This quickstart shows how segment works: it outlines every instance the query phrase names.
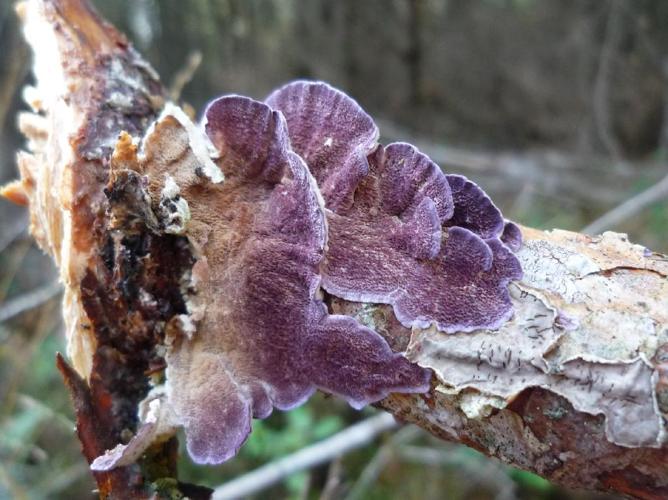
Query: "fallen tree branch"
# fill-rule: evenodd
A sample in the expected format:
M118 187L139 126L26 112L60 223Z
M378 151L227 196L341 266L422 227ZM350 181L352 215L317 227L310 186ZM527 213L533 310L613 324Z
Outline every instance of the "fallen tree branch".
M20 295L7 301L0 306L0 323L8 320L37 307L52 299L62 292L62 286L57 282L53 282Z
M447 440L462 442L513 465L533 471L553 481L570 486L614 490L642 498L661 498L668 494L668 450L665 444L665 421L668 398L668 259L627 241L625 237L611 232L597 238L563 231L541 232L524 228L525 245L519 254L526 278L514 288L515 317L497 332L478 332L475 337L435 335L433 331L414 331L408 346L408 357L435 370L438 381L429 396L393 395L382 402L379 406ZM363 315L383 320L384 311L366 305ZM377 329L393 337L392 322L376 322ZM347 313L361 309L346 303Z
M382 335L394 350L433 373L430 392L421 395L391 394L377 406L446 440L462 443L567 486L620 492L642 498L661 498L668 495L668 454L665 419L668 407L668 260L611 232L597 238L563 231L544 232L523 228L524 245L518 254L525 278L509 286L516 315L498 329L447 334L431 329L402 327L388 305L347 301L324 294L330 311L353 317ZM139 404L149 395L151 374L163 374L166 331L189 310L181 285L195 258L185 237L146 230L154 221L142 209L139 184L128 177L124 189L110 190L111 154L116 150L115 162L133 162L133 138L139 143L164 105L164 92L151 68L131 49L125 39L95 15L83 0L29 0L22 8L28 39L33 47L38 88L31 102L40 119L24 120L31 150L18 156L22 179L3 193L10 199L30 203L31 233L58 264L65 290L64 312L74 370L60 357L57 363L73 395L79 436L88 462L127 440L127 430L137 430ZM168 496L165 484L191 497L208 496L208 491L177 483L174 439L154 442L136 464L128 462L110 471L95 472L101 495L110 498ZM196 138L169 138L169 145L199 152ZM124 138L125 149L116 147L120 132ZM389 425L390 417L377 417Z

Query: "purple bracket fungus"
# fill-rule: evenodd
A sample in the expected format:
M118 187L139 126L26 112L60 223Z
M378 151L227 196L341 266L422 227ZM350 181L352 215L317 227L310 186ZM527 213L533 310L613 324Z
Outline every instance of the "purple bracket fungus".
M450 175L446 176L452 191L455 207L453 216L445 225L450 226L458 226L471 230L484 239L497 238L502 234L504 227L504 220L501 213L488 196L480 187L462 175Z
M147 181L131 183L135 209L152 231L187 238L196 262L182 280L188 314L176 315L166 328L166 422L146 422L154 427L138 431L134 442L116 448L95 464L103 470L128 461L142 451L158 428L185 427L189 454L199 463L219 463L233 457L250 433L252 418L266 418L274 408L287 410L303 403L317 389L344 397L355 409L379 400L392 392L425 392L432 373L392 351L384 338L352 317L328 313L319 288L346 300L391 304L397 319L406 327L435 327L448 333L498 327L513 315L507 284L522 275L519 262L512 252L522 242L518 226L505 223L499 211L480 188L462 176L446 176L435 163L408 143L377 144L378 129L355 101L324 83L295 82L273 93L266 104L235 95L215 100L206 108L202 132L177 108L169 106L149 132L139 152L129 136L119 140L112 163L112 180L141 176ZM119 184L114 192L128 191Z
M511 221L505 221L505 222L502 234L500 238L503 243L514 252L519 251L522 245L522 234L520 229L518 225Z
M272 108L281 111L285 116L293 148L303 158L316 181L329 209L335 211L350 207L354 192L358 184L368 173L368 166L365 157L377 147L379 134L378 129L371 117L364 112L358 103L345 94L324 83L314 83L303 81L296 81L278 89L269 96L266 101Z
M189 315L177 316L167 329L166 392L175 425L184 426L189 453L198 463L219 463L232 457L250 434L251 418L266 418L274 408L286 410L304 403L317 388L345 398L355 409L379 400L392 392L426 392L432 375L393 351L380 335L349 317L329 314L319 295L320 279L319 270L327 238L325 214L317 186L301 157L291 151L284 116L262 103L243 97L222 97L209 105L205 114L205 131L218 152L219 184L203 174L202 147L194 147L200 133L178 109L167 109L143 143L143 155L124 154L117 149L115 158L125 159L126 167L140 172L149 178L148 192L139 199L148 199L162 229L188 237L197 260L186 278ZM123 447L99 464L110 468L124 457ZM133 444L126 453L136 454L139 447ZM204 165L209 172L216 172L216 165Z
M373 121L354 100L328 85L320 82L294 82L272 93L266 101L285 115L293 149L305 159L311 172L321 185L346 186L341 191L348 203L341 203L341 197L325 196L330 234L323 269L323 286L328 293L348 300L391 304L398 319L406 327L428 327L434 323L439 330L448 333L498 327L512 316L512 307L507 288L509 281L522 278L521 267L516 257L500 240L505 220L487 195L476 184L459 175L446 175L426 156L409 144L397 143L384 147L373 144L377 133ZM508 240L514 249L521 240L518 226Z

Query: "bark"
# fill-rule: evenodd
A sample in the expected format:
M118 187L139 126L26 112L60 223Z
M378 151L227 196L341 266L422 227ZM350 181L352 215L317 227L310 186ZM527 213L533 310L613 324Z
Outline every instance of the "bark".
M592 237L564 231L542 232L524 228L525 244L519 254L525 271L525 280L512 286L516 316L497 332L443 336L430 331L413 331L407 353L409 358L435 370L434 388L428 396L392 395L379 406L447 440L461 442L515 466L535 472L555 482L573 487L615 491L642 498L666 498L668 494L668 449L665 443L665 420L668 409L668 260L627 241L623 235L612 233ZM383 309L376 306L348 306L348 310L357 309L367 318L380 319L379 331L394 336Z
M460 442L562 484L582 488L615 491L643 498L668 497L668 453L665 418L668 411L668 260L613 233L593 237L562 231L544 232L523 228L525 243L519 254L526 276L511 287L516 316L499 330L447 335L431 330L408 330L400 325L387 305L353 303L326 296L331 311L352 315L381 333L395 350L434 372L431 392L423 395L391 395L378 405L405 421L415 423L443 439ZM186 312L179 281L193 261L184 237L152 234L129 185L109 190L109 161L121 131L139 140L164 105L164 92L154 72L130 47L125 38L95 15L84 0L30 0L18 6L34 53L37 88L25 92L35 112L20 119L30 152L19 153L20 181L4 188L5 197L30 206L32 235L58 265L65 288L64 309L72 368L60 357L57 363L72 393L83 452L89 462L127 437L137 426L137 408L149 392L151 377L160 378L164 364L160 349L170 318ZM155 444L139 463L96 475L101 496L122 498L169 494L176 490L193 497L208 495L205 490L177 483L174 439ZM143 300L141 290L149 291L156 301Z

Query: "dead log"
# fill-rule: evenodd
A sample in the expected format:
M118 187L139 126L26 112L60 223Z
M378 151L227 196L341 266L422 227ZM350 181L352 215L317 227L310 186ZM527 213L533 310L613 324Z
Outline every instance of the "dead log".
M510 286L515 316L498 329L444 335L434 329L406 328L396 319L390 306L346 301L324 294L330 311L351 316L382 335L395 351L434 373L429 394L393 394L377 404L406 422L413 422L445 440L460 442L556 482L573 487L614 491L642 498L668 497L668 451L665 419L668 412L668 260L611 232L595 238L563 231L544 232L523 228L524 244L518 255L526 276ZM125 38L97 16L84 0L28 0L17 7L34 53L37 87L24 92L34 112L20 117L21 128L28 139L28 152L18 153L21 180L4 188L3 196L30 207L32 235L57 263L65 290L63 310L67 327L68 351L74 370L59 357L58 364L73 395L82 450L89 463L137 431L139 404L163 375L165 338L176 317L189 313L181 279L196 260L184 235L154 232L142 201L142 188L133 176L113 177L112 162L133 162L132 140L140 141L165 105L164 92L154 71L132 49ZM153 444L138 463L95 474L102 498L146 497L172 487L192 496L206 496L208 492L176 482L174 439L165 438ZM196 150L191 138L184 137L182 148Z

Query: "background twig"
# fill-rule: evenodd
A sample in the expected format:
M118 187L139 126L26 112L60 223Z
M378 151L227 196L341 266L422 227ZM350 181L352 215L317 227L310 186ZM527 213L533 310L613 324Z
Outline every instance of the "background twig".
M250 495L266 488L297 472L308 469L327 462L350 451L367 445L379 434L399 426L393 416L389 414L382 413L354 425L322 441L276 461L268 464L215 488L212 499L217 500L234 499Z
M593 115L597 133L603 144L612 157L619 161L622 155L621 150L615 138L612 123L612 115L610 109L610 83L612 79L612 74L615 54L622 32L622 14L623 0L611 0L608 15L603 46L602 46L592 99L593 105Z
M618 206L607 212L583 228L582 232L590 234L597 234L603 231L610 229L638 214L648 206L663 199L668 197L668 174L663 179L649 188L634 196Z
M16 316L39 306L58 295L63 290L59 282L52 282L50 283L18 296L8 301L0 307L0 322L6 321Z

